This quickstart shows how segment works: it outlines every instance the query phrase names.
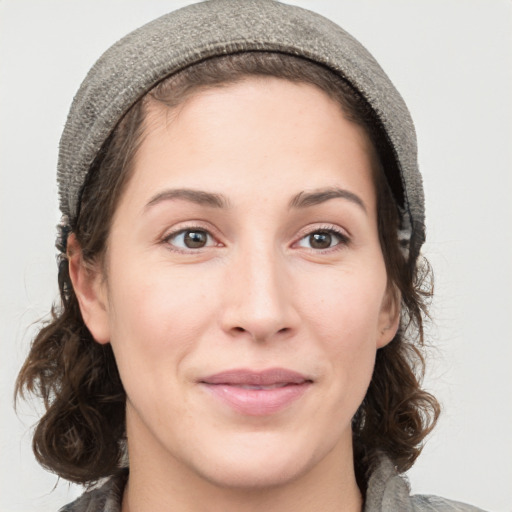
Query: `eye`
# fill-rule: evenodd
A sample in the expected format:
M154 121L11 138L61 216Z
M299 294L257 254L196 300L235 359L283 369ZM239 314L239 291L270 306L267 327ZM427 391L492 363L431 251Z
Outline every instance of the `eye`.
M209 246L215 245L215 241L209 232L203 229L197 229L189 228L170 235L164 240L168 243L179 249L200 249Z
M299 240L298 246L318 250L325 250L347 242L347 237L341 233L331 229L328 230L322 229L310 233Z

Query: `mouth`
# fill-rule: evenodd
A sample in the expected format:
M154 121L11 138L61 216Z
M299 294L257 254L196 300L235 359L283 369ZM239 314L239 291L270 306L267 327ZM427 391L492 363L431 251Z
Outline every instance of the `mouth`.
M256 371L244 369L229 370L212 375L200 380L200 384L224 405L228 406L237 413L252 416L261 416L274 414L290 406L304 395L313 383L313 379L294 371L282 368L272 368L261 371Z

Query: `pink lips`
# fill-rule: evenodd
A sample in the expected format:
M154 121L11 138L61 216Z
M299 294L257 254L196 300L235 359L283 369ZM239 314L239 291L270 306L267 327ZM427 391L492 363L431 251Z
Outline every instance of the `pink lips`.
M301 397L313 382L309 378L296 372L281 368L273 368L262 371L255 371L243 369L228 370L205 378L200 381L211 393L239 413L254 416L270 415L283 409Z

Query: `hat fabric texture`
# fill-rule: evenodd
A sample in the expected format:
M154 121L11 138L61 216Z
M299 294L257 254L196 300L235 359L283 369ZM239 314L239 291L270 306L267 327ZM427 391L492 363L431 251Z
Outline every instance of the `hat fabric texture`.
M399 185L399 192L393 191L401 213L401 241L408 245L409 259L414 262L425 239L423 186L418 168L416 137L412 120L404 101L388 77L370 53L355 39L332 21L305 9L271 0L207 0L167 14L128 34L105 52L91 69L74 98L60 142L57 180L64 225L78 214L80 196L87 174L100 149L128 109L162 79L188 66L212 57L250 51L276 52L306 58L330 69L348 81L370 105L392 150L398 176L391 176Z

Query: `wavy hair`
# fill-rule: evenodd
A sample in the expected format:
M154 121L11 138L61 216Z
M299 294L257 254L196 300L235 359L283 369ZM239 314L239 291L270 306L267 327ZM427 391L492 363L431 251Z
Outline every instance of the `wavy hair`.
M439 414L439 405L434 397L420 387L425 367L423 325L431 292L431 272L426 260L408 262L397 236L400 218L394 197L400 197L401 191L396 189L396 163L384 132L371 109L350 84L328 69L299 57L269 52L246 52L239 54L212 58L191 66L165 79L131 107L104 145L91 168L83 188L77 217L70 220L71 229L82 249L84 261L99 262L105 254L111 222L119 200L131 176L134 156L144 137L144 121L148 102L160 102L173 109L199 90L238 82L249 76L266 76L315 85L339 103L346 117L364 128L375 149L379 162L374 168L380 242L388 275L388 284L400 292L402 312L399 330L393 340L378 351L372 379L364 399L352 421L355 470L358 483L364 494L368 475L382 452L390 457L400 473L409 469L420 453L425 437L432 430ZM123 462L125 453L125 393L110 345L97 344L84 323L70 279L66 254L67 229L61 226L58 241L58 275L60 303L52 308L51 317L37 334L16 382L15 397L31 393L43 399L46 411L36 426L33 438L33 448L36 458L43 467L73 482L89 484L118 471Z

